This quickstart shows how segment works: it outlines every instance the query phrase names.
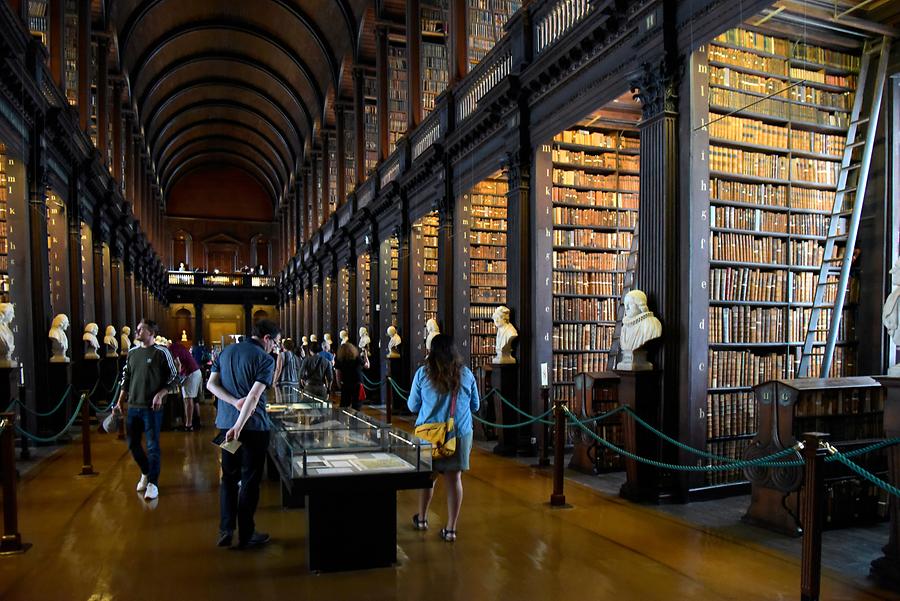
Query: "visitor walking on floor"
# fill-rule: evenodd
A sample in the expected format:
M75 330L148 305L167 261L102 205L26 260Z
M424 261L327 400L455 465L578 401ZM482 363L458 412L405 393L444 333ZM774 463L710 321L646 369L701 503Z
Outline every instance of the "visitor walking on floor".
M356 346L348 341L340 346L336 355L335 365L337 386L340 390L340 407L351 407L355 409L361 409L362 401L360 393L362 373L362 369L369 369L368 360L361 354Z
M433 470L442 474L447 489L447 502L448 514L446 526L440 532L441 539L450 542L456 541L457 524L463 497L462 472L468 470L473 437L472 413L478 411L480 403L476 380L470 369L466 367L450 336L438 335L433 338L430 352L423 366L418 369L413 379L408 401L408 409L419 414L415 425L446 422L455 400L454 429L456 440L456 453L450 457L433 460ZM414 527L418 530L428 529L427 513L434 491L433 487L420 491L418 513L412 517Z
M304 392L317 398L327 400L329 387L334 378L334 373L332 363L320 354L322 350L321 343L317 341L310 341L310 355L303 359L300 365L300 378Z
M175 361L179 376L183 378L181 390L184 406L184 421L183 425L184 431L189 432L194 430L194 415L199 412L199 397L202 381L202 375L198 364L188 349L178 342L172 342L167 346Z
M136 340L139 344L129 350L122 376L119 396L115 408L121 413L127 401L126 431L128 438L128 447L142 474L137 486L137 492L144 492L144 499L151 500L157 498L161 459L159 439L163 414L162 407L170 384L176 379L177 371L172 355L165 346L155 344L154 340L160 330L153 320L142 319L136 329ZM142 433L147 435L146 453L141 444Z
M220 516L220 528L217 545L221 547L231 547L234 530L238 530L238 549L261 546L269 541L269 535L255 530L254 515L259 501L259 491L269 440L269 423L264 396L265 389L273 384L275 362L268 353L280 342L280 328L271 320L261 319L254 324L251 337L224 348L213 364L206 388L218 399L216 425L226 442L238 440L242 445L233 453L223 449L221 455Z
M276 361L275 374L275 383L279 386L295 386L299 385L299 368L300 360L294 352L295 348L295 343L290 337L283 340L283 348Z

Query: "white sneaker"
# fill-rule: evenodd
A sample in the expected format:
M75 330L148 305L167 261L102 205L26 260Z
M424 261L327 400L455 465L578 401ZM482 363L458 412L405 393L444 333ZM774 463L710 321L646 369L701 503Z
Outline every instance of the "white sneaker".
M152 483L148 483L146 489L144 496L144 500L153 500L157 498L159 494L158 486Z
M148 476L143 473L137 485L136 490L137 492L141 492L147 489L148 485Z

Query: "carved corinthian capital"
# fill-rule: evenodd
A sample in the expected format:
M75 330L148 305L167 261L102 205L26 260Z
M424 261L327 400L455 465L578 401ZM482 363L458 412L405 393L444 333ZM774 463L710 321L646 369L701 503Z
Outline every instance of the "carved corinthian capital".
M663 112L677 112L678 96L677 90L683 70L682 61L671 58L667 55L654 62L646 62L642 63L639 70L631 75L629 83L634 99L641 101L643 118L648 119Z

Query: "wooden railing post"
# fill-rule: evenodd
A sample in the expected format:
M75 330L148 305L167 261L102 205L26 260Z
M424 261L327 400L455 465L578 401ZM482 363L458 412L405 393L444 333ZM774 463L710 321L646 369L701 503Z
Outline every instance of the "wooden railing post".
M550 465L549 454L550 442L551 438L550 431L550 424L542 423L540 427L541 440L537 467L547 467ZM542 412L546 412L550 408L549 393L549 387L541 387Z
M384 380L386 385L386 422L391 425L392 422L393 389L391 377L391 360L388 358L386 373Z
M804 482L802 491L801 516L803 531L801 565L801 601L818 601L820 593L822 537L822 530L824 515L824 460L827 452L821 445L827 438L827 434L816 432L802 434L804 446L803 455L805 465Z
M83 461L83 465L80 476L94 476L98 474L92 468L91 450L90 425L90 399L87 393L83 393L81 399L82 441Z
M0 554L24 553L30 545L23 544L18 529L18 513L16 483L15 448L15 413L1 413L0 418L0 474L2 474L3 522L3 533L0 539Z
M554 402L555 427L554 446L553 481L553 490L550 500L551 507L561 507L566 505L566 501L564 491L564 454L566 421L565 410L565 402L558 400Z

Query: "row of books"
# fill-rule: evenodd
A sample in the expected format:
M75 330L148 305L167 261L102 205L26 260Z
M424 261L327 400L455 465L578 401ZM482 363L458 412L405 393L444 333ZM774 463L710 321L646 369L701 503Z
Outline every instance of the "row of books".
M622 133L606 133L599 131L592 131L584 129L578 129L570 130L566 129L554 136L553 141L562 143L596 147L597 149L628 150L639 150L640 146L640 142L636 135L627 136Z
M495 232L506 232L508 224L505 218L488 218L475 216L471 224L471 229ZM497 209L494 207L479 207L480 210L488 209L494 213Z
M622 155L614 153L602 153L598 154L581 150L577 151L554 147L551 154L553 163L561 163L567 165L574 165L598 168L627 170L638 171L640 167L640 157L636 155Z
M506 270L507 268L505 260L488 260L472 259L470 265L471 273L491 273L506 274Z
M835 347L832 364L827 377L834 377L851 376L857 374L857 364L855 348L849 347ZM821 371L822 361L822 354L814 352L810 359L809 375L819 375ZM791 370L788 376L793 378L799 367L800 357L799 353L801 349L797 347L795 359L791 365Z
M604 351L594 351L577 354L555 354L552 359L552 377L554 382L558 383L563 382L572 382L578 373L605 371L608 359L608 353ZM572 391L574 399L574 386ZM556 387L560 387L557 383Z
M841 160L846 140L845 137L811 131L794 129L784 126L768 124L752 119L725 115L710 122L709 131L711 137L741 143L759 145L830 155L836 160Z
M367 252L359 257L358 284L360 292L359 296L361 304L359 311L362 326L368 327L371 332L373 326L371 316L371 256Z
M553 245L559 247L587 247L599 250L628 250L632 244L633 233L629 231L607 232L580 229L574 230L553 230Z
M780 378L789 377L785 370L786 364L791 362L785 352L774 352L758 353L748 350L736 350L710 349L708 363L708 385L710 389L742 387L749 387L765 381Z
M815 106L783 101L777 97L765 98L742 92L719 88L709 88L710 107L712 110L737 111L762 115L768 118L778 118L784 120L788 120L796 127L806 124L832 127L837 128L846 128L849 123L849 114L845 112L830 112Z
M791 272L741 268L726 267L710 269L710 300L717 301L787 302L787 282Z
M835 197L835 192L831 190L821 190L809 188L793 187L789 188L785 185L773 184L756 184L713 178L710 181L710 201L716 201L739 202L795 209L827 211L831 211Z
M490 274L472 273L470 277L471 285L474 287L498 287L502 288L506 286L506 276L503 274Z
M740 436L752 434L758 430L757 413L757 403L752 392L747 391L725 394L707 394L707 438L718 438L730 436Z
M470 338L470 351L472 355L491 356L495 355L496 349L496 340L495 336L489 336L473 334ZM477 358L471 362L474 364L482 364L486 362Z
M489 212L483 216L494 217L500 217L505 214L507 203L506 197L508 186L506 182L501 181L485 180L476 186L475 190L482 190L482 192L470 194L473 214L476 214L476 210ZM491 212L492 207L502 209L502 213Z
M551 200L555 203L564 203L572 205L628 209L636 210L639 202L637 193L627 193L612 191L597 191L593 190L583 191L574 190L570 188L554 187L551 193Z
M344 109L344 123L346 124L344 130L345 178L345 194L349 194L354 191L356 186L355 137L355 128L350 126L349 124L355 123L352 109Z
M760 97L776 96L794 102L818 105L827 108L847 111L851 110L852 95L849 91L833 92L824 90L820 87L799 82L788 82L781 78L775 78L748 73L727 67L709 66L710 85L751 93Z
M757 307L743 305L731 307L713 306L709 307L709 343L737 343L800 343L805 339L810 316L812 309L805 307L793 307L786 309L779 307ZM831 309L822 309L817 330L814 334L814 340L821 342L825 342L827 331L822 331L831 318ZM845 315L840 324L838 341L845 341L853 334L853 322L849 315Z
M492 236L485 240L474 241L470 256L479 259L489 259L497 261L505 260L506 256L505 235L502 239L502 243L500 237L495 238ZM485 246L489 241L493 245Z
M714 41L741 47L751 50L759 50L786 58L797 59L828 66L853 72L859 70L860 64L860 58L856 55L808 44L801 40L793 41L739 28L734 28L717 36Z
M495 336L497 328L493 323L484 319L472 320L468 327L471 334L490 335Z
M0 301L5 302L9 301L8 295L9 287L9 276L8 272L9 266L8 254L9 250L8 231L7 221L8 213L8 205L11 189L11 185L7 173L8 158L5 145L0 141Z
M553 350L572 350L576 351L591 350L606 350L611 347L614 330L614 326L608 325L587 324L559 324L553 326L552 340Z
M493 311L495 310L495 307L482 305L474 305L470 307L469 312L470 319L474 321L470 323L477 323L473 320L492 320Z
M485 245L496 245L505 248L507 241L507 234L494 232L480 231L472 231L469 235L470 241L472 244Z
M824 255L823 247L815 240L787 240L779 238L761 237L745 234L713 232L711 240L711 259L718 261L733 261L745 263L762 263L774 266L785 265L816 267L821 264Z
M639 190L639 177L613 174L609 175L589 173L579 170L571 170L554 168L552 180L554 184L566 186L575 186L610 190L635 191Z
M553 251L552 260L553 269L568 269L598 271L624 271L627 266L627 255L619 252L586 252L578 250L569 250L565 251Z
M799 397L794 405L794 417L812 417L838 415L851 415L883 411L884 407L883 396L877 389L867 388L860 389L852 388L832 388L822 390L808 391Z
M615 228L619 227L635 229L637 221L637 211L598 210L594 209L580 209L562 206L553 208L553 219L555 225L589 226L599 226Z
M790 233L800 235L825 236L827 233L830 217L826 215L805 213L799 214L789 214L781 212L772 212L761 209L739 208L741 207L710 205L710 223L714 227L776 233ZM846 218L838 218L837 233L841 234L846 232Z
M840 163L833 161L775 155L733 148L710 146L709 164L712 171L731 172L737 175L748 175L786 180L790 177L798 183L808 182L818 184L834 185L837 181L837 174Z
M560 295L573 294L577 295L606 296L620 295L623 287L624 279L624 273L582 272L553 272L553 293Z
M597 299L577 298L561 298L553 297L552 302L552 319L557 322L568 321L601 322L615 322L617 318L618 298Z
M709 45L709 61L759 71L791 80L803 80L835 87L856 88L856 77L851 75L833 75L822 70L818 71L791 66L789 59L762 55L752 52L723 47L713 44Z
M708 442L706 446L707 452L722 456L732 460L737 460L742 458L745 451L751 442L751 438L738 438L728 440ZM710 486L712 486L745 480L745 478L741 469L726 470L706 472L706 483Z

